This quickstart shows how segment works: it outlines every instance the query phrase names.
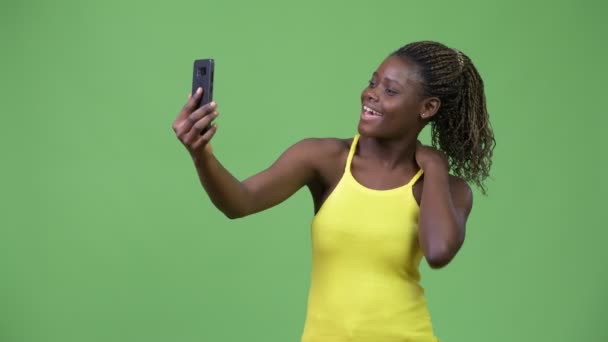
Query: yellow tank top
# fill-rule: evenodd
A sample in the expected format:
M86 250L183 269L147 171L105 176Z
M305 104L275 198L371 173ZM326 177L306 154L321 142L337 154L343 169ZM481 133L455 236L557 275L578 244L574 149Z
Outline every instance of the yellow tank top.
M419 208L412 191L412 186L422 174L422 169L404 186L387 190L374 190L361 185L351 174L351 164L359 138L356 134L351 146L342 178L313 219L311 230L312 242L312 271L305 326L301 342L438 342L434 335L423 288L419 285L420 277L418 267L423 256L418 241L418 224Z

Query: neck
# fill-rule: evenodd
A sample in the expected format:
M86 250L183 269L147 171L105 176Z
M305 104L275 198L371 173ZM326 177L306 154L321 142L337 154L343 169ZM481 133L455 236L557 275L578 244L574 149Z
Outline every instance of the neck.
M391 169L402 168L404 167L416 169L418 168L415 157L415 153L417 144L417 137L407 136L389 139L370 137L360 136L358 144L359 154L362 158L374 160L384 167Z

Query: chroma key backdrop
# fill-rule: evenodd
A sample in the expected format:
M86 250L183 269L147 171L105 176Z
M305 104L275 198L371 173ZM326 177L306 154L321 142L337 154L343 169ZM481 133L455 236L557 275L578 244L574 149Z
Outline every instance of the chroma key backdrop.
M559 342L608 341L606 314L608 283L606 153L607 4L600 1L274 1L39 1L4 0L0 5L1 164L0 191L0 342L102 342L299 341L304 323L311 265L310 228L314 205L306 188L275 208L240 220L227 220L212 204L200 186L192 161L170 127L190 92L193 60L213 57L216 63L214 97L221 113L213 146L217 158L240 180L268 167L287 147L306 137L351 137L356 133L362 90L374 70L389 53L409 42L434 39L469 55L484 80L490 118L497 140L487 197L476 190L463 249L447 267L433 271L422 260L421 273L435 332L441 341L494 342L533 341ZM423 131L422 142L430 143L429 129Z

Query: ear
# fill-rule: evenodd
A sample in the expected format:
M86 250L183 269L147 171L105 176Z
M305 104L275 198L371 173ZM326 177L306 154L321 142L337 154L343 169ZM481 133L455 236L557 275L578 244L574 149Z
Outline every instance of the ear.
M421 118L425 120L431 119L434 115L435 116L439 109L441 105L441 100L437 97L431 97L424 99L422 103L422 110L420 114Z

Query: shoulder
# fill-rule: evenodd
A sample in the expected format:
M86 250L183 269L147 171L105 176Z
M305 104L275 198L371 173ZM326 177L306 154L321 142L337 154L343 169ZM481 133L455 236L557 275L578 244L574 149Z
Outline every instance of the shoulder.
M449 174L450 191L454 205L462 209L465 213L465 215L468 215L472 208L473 200L473 193L471 188L469 184L463 178Z
M324 186L330 186L338 181L343 172L353 138L307 138L298 142L293 146L294 152L298 154L298 159L304 162L301 166L314 171L320 184Z
M306 138L299 141L289 148L294 150L294 152L302 156L302 157L315 159L320 158L336 158L343 154L348 152L353 139L329 138Z
M309 147L313 147L319 150L324 150L328 152L336 152L345 148L348 149L353 138L341 139L343 138L323 137L312 137L303 139L297 142L296 145L306 146Z
M450 186L453 190L454 191L461 193L464 195L468 195L472 196L472 190L469 184L463 178L450 174L449 177Z
M467 182L462 178L448 173L449 181L449 185L451 197L453 202L455 206L462 208L467 213L471 211L473 200L473 193L471 188ZM414 196L420 205L424 183L427 181L424 176L414 185Z

